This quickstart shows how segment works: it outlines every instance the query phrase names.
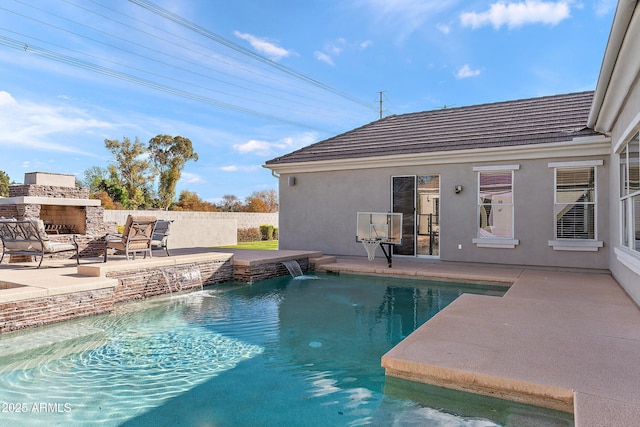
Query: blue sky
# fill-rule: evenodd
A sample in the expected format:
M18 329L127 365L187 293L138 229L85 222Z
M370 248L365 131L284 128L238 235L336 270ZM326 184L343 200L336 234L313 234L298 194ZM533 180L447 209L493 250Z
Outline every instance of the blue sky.
M277 189L277 181L263 165L266 160L379 119L381 90L383 115L398 114L595 89L616 5L615 0L507 1L444 0L172 0L2 0L0 10L0 166L15 182L22 182L25 172L73 173L82 179L84 171L94 166L106 167L111 159L103 140L138 137L144 143L157 134L180 135L191 139L200 160L187 163L177 189L194 191L205 200L216 202L227 193L243 199L255 191Z

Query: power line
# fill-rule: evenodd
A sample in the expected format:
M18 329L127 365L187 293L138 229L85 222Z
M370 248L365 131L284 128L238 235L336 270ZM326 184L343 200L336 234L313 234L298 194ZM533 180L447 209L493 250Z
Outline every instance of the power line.
M186 28L242 54L273 67L290 75L335 94L366 107L371 108L370 104L335 89L310 77L300 73L285 66L260 55L245 48L188 20L160 7L149 1L145 0L128 0L131 2L158 15L170 20Z
M277 99L286 102L288 107L290 103L306 107L318 108L311 104L293 99L277 97L272 94L245 86L229 81L216 78L210 75L197 72L192 70L159 60L158 59L125 49L120 46L116 45L84 35L39 19L1 7L0 9L30 20L42 25L109 47L125 53L129 54L188 73L207 79L212 80L247 91L257 93L264 96L258 100L253 99L241 96L240 94L227 92L210 88L210 87L198 85L191 81L180 80L170 76L163 75L153 71L154 67L143 68L139 68L117 62L109 59L101 58L97 56L64 47L41 39L30 37L30 39L60 48L89 57L94 58L102 62L106 62L153 76L194 87L197 90L204 90L213 92L232 97L235 99L243 99L252 102L274 107L282 107L272 103L266 102L265 99ZM247 80L237 75L228 74L221 71L205 67L198 63L185 60L180 57L171 56L165 52L144 45L140 43L131 41L130 39L118 36L112 34L56 14L46 10L38 8L19 0L13 0L16 2L54 17L104 35L108 37L112 37L119 40L170 58L175 62L177 60L195 66L203 68L210 72L218 72L229 76L255 85L260 86L298 98L302 97L296 93L288 92L278 87L269 86L260 83ZM77 7L123 26L158 39L156 35L143 31L104 15L92 11L67 0L66 2ZM160 38L164 44L168 42L174 44L182 49L190 49L186 46L174 43L165 38ZM4 31L19 35L24 37L28 36L10 30L4 29ZM218 106L227 105L233 105L219 101ZM325 115L325 113L318 110L315 114ZM275 117L271 114L266 114L262 117ZM201 54L203 53L200 51L191 50L196 53ZM238 64L232 64L237 68ZM127 15L123 15L135 20ZM52 54L47 57L52 58ZM268 78L271 76L263 76ZM308 128L311 126L304 126Z
M59 62L71 65L125 81L133 83L168 93L201 102L230 110L252 115L263 118L306 128L315 129L307 125L287 119L269 114L262 113L257 111L231 104L207 97L140 78L123 73L75 58L54 52L20 41L8 38L0 35L0 44L5 46Z
M129 54L185 72L233 86L246 90L254 91L263 95L272 95L242 86L185 68L125 49L119 46L72 31L41 20L0 7L1 9L41 24L73 35L120 51ZM160 50L151 48L140 43L134 42L127 38L117 36L53 13L47 10L36 7L18 0L14 1L47 14L104 35L121 41L170 58L175 61L185 62L187 64L203 68L207 70L229 75L218 70L213 70L195 62L174 57ZM140 30L127 25L100 14L97 15L138 31ZM163 78L174 80L173 78L160 75L156 73L150 73L146 70L136 69ZM85 54L87 56L116 64L116 62L97 57L93 55ZM92 11L68 1L67 3L93 13ZM61 46L39 39L33 38L36 40L59 47ZM182 49L190 49L187 47L175 44ZM25 35L8 30L4 30L16 34ZM145 33L156 38L158 37L149 33ZM160 39L165 42L171 42L166 39ZM117 64L128 68L132 67L120 64ZM259 86L268 86L250 82ZM233 77L243 80L245 80L234 75ZM75 51L77 54L82 52ZM72 50L67 48L63 49ZM274 88L268 87L273 90Z
M127 33L118 28L101 25L85 25L91 21L85 13L81 22L29 4L23 0L14 1L49 17L36 18L36 14L14 11L1 6L0 9L36 23L39 27L48 27L57 32L72 35L73 39L66 38L64 45L52 43L58 36L50 30L45 40L0 27L3 32L19 35L16 40L5 36L3 44L17 49L17 45L38 56L157 90L219 107L312 129L319 127L304 124L291 118L293 113L313 114L317 118L324 116L335 116L335 109L325 102L321 105L310 96L330 93L353 102L354 97L346 97L340 92L228 41L237 48L230 50L241 54L237 56L219 50L209 54L212 47L187 38L169 28L154 26L132 16L99 4L94 0L88 1L110 12L111 16L90 9L71 0L63 0L70 5L100 17L101 22L109 21L141 34ZM69 48L80 38L163 66L147 64L136 66L130 57L108 54L97 56L83 50ZM211 86L185 75L184 79L176 78L179 74L167 69L161 70L165 67L235 88L241 91L217 90L215 85ZM170 44L181 48L179 53L154 47L156 41L163 46ZM223 95L219 100L202 94L203 90ZM129 74L125 71L115 71L119 68L134 70L135 74ZM229 67L247 72L225 72ZM283 109L282 113L273 115L274 107ZM357 103L371 109L374 103ZM27 32L33 27L17 24ZM43 49L42 44L56 47L52 50ZM189 68L178 65L178 61L190 64ZM219 73L230 78L216 78L214 73ZM267 79L281 83L276 85L268 84ZM237 62L252 64L250 69ZM252 103L244 105L238 104L236 100ZM163 60L157 56L170 57L171 61ZM70 52L67 56L54 50ZM261 96L249 98L251 92ZM198 63L193 60L197 56L202 57ZM101 37L92 37L90 33L97 33ZM303 106L303 110L295 109L296 105ZM154 34L156 29L164 37ZM90 46L91 52L100 50ZM141 49L152 53L146 55ZM134 27L126 22L135 22ZM199 72L196 67L207 71ZM118 41L109 42L112 37ZM187 41L181 44L177 39ZM261 86L268 90L258 90ZM125 48L129 44L134 48ZM225 56L233 60L226 61ZM262 58L256 63L256 57Z

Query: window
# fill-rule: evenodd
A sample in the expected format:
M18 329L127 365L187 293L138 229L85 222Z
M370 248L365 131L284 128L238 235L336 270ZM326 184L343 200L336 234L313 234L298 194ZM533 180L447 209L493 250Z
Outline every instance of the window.
M477 238L472 241L479 247L514 248L519 242L514 239L514 214L513 191L514 170L518 170L520 165L510 165L506 166L476 167L473 169L478 172L478 219Z
M595 239L596 212L595 193L595 167L578 167L574 168L555 168L555 204L554 208L555 218L555 239Z
M603 246L603 242L597 241L597 166L602 166L604 162L600 160L591 160L589 161L559 162L549 163L549 167L554 169L555 188L554 193L554 240L549 240L549 245L555 250L582 251L596 251Z
M621 246L634 251L640 252L640 135L636 134L628 144L624 148L620 154L620 180L621 184L620 193L621 225Z

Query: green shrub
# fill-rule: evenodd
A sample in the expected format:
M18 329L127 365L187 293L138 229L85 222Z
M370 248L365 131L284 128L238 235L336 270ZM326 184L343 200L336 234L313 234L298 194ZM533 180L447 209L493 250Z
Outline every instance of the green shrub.
M261 225L260 228L261 239L269 241L269 240L273 240L274 230L274 226L272 225Z

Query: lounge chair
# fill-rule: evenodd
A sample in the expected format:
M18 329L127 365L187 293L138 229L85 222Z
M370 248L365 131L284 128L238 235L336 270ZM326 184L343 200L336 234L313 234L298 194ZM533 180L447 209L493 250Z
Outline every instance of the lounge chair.
M75 252L77 264L79 265L79 247L76 239L76 235L73 235L73 241L68 243L60 242L52 242L45 230L45 226L42 220L34 219L20 220L0 219L0 236L3 248L0 263L4 258L5 254L12 255L21 255L41 257L37 268L40 268L45 255L55 253L71 251Z
M157 221L155 217L149 216L137 216L129 215L125 224L124 229L122 234L106 234L105 239L104 262L107 262L107 254L109 249L114 249L122 251L125 253L127 260L129 260L129 254L133 255L133 259L135 260L136 253L140 252L144 253L144 259L148 253L151 258L151 238Z
M152 249L159 248L164 248L168 257L170 255L167 244L168 242L168 237L170 233L170 226L173 220L158 220L155 227L152 238L151 243Z

